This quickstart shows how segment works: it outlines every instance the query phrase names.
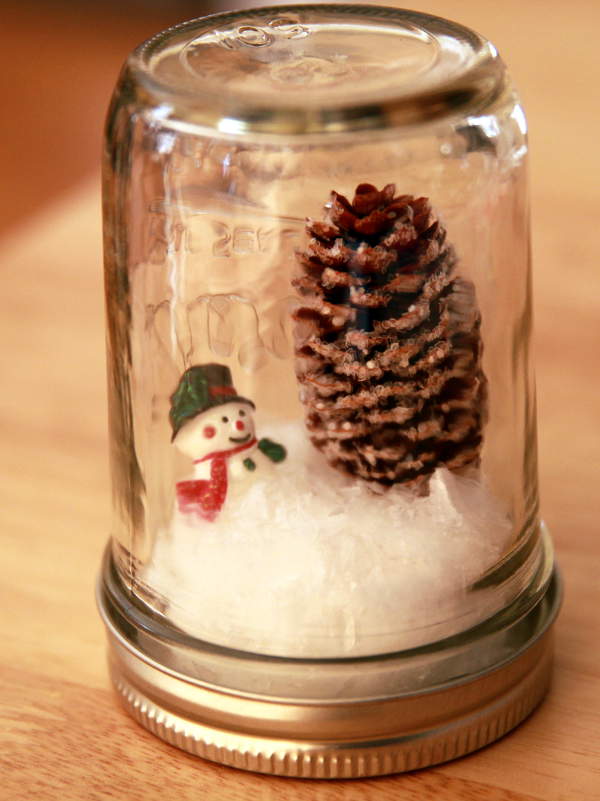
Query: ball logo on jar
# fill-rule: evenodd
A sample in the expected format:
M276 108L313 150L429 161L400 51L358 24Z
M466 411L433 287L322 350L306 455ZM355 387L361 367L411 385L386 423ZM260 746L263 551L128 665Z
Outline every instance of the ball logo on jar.
M220 41L221 45L232 49L240 45L250 47L265 47L273 44L277 38L286 39L301 39L310 35L309 29L301 23L296 15L286 15L269 20L263 25L241 25L232 33L221 33Z
M236 40L243 45L254 47L260 47L267 46L273 43L274 39L274 36L263 28L252 26L240 26L237 30Z

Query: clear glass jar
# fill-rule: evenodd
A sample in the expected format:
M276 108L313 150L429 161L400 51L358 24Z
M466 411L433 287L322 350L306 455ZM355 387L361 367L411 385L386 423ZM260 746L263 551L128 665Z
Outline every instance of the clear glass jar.
M148 629L194 649L203 643L258 655L317 660L392 654L447 641L503 616L515 620L536 605L551 580L552 557L538 517L534 386L530 352L531 318L525 116L501 61L491 43L459 25L422 14L361 6L304 6L237 12L185 23L156 36L133 52L124 68L109 112L105 152L105 211L110 413L114 507L110 564L112 586L119 586Z
M106 152L106 207L112 458L115 504L114 555L126 586L183 631L216 644L267 654L319 657L377 654L409 648L454 634L490 616L527 590L540 563L534 392L529 348L531 321L524 115L493 47L459 27L407 13L336 7L302 11L258 12L221 17L219 28L198 20L157 36L130 57L110 111ZM226 451L226 489L214 516L201 496L210 490L215 451ZM279 465L255 447L236 453L237 442L249 433L282 444L288 455ZM235 437L234 418L247 414L248 429ZM212 393L223 382L239 400ZM258 471L243 465L255 453ZM179 413L177 435L168 420Z

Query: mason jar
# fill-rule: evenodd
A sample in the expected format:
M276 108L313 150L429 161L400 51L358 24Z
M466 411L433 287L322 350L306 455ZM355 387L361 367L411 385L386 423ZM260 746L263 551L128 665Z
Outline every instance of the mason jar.
M158 34L131 53L121 74L108 115L104 156L104 212L113 521L99 589L101 611L108 626L112 677L125 702L144 725L187 751L252 770L302 776L356 776L411 769L459 755L491 741L519 722L542 699L550 673L550 628L559 598L551 546L538 515L535 394L532 370L526 119L495 46L465 27L436 17L374 6L306 5L240 11L193 20Z

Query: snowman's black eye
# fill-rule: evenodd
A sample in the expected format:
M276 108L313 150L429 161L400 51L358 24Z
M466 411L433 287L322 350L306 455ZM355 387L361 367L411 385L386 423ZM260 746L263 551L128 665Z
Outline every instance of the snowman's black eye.
M227 423L229 420L230 419L226 416L224 416L221 418L223 423Z
M239 410L239 415L240 417L244 417L246 414L244 410Z

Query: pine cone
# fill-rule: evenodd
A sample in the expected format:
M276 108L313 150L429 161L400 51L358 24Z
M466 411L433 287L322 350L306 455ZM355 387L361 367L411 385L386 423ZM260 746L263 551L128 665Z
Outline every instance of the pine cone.
M456 253L446 241L446 231L434 215L427 197L395 196L395 184L389 184L380 191L370 184L359 184L352 203L334 190L324 221L307 220L308 247L297 255L303 274L292 282L303 298L295 317L296 374L301 385L301 398L307 409L306 424L312 441L334 467L384 487L403 482L426 494L430 475L440 464L454 470L478 464L486 406L486 381L481 368L480 320L473 283L454 275Z

